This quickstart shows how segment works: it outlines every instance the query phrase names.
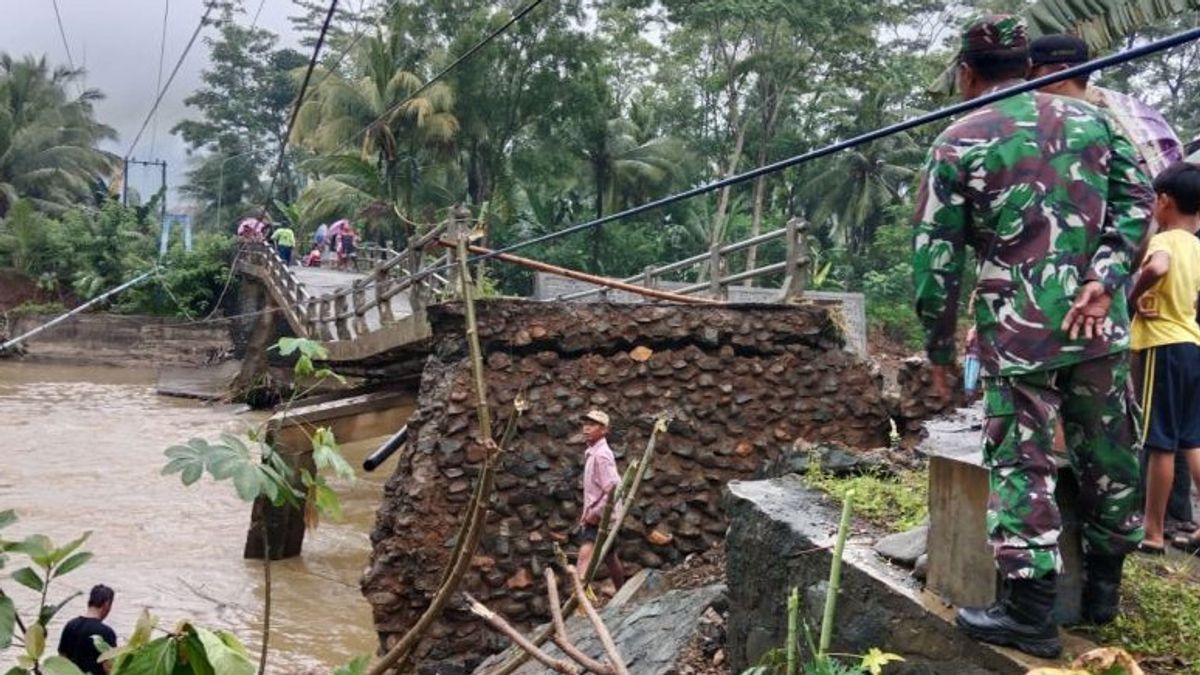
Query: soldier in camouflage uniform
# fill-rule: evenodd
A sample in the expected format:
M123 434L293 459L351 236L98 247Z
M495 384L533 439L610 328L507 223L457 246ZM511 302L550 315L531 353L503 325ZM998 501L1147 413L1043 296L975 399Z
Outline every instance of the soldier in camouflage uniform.
M986 106L952 124L930 150L917 199L913 261L917 312L927 331L927 352L935 368L935 390L947 394L948 367L954 362L957 312L968 244L975 250L979 264L975 320L985 379L984 460L991 473L987 525L1005 590L993 607L959 610L957 623L973 637L1043 656L1055 656L1062 650L1052 612L1061 559L1057 544L1062 520L1055 500L1056 454L1068 459L1081 485L1079 505L1086 554L1085 619L1106 621L1115 616L1123 559L1142 537L1135 438L1127 398L1129 321L1125 289L1130 275L1131 257L1148 224L1153 195L1131 145L1102 113L1085 102L1039 93L1023 93ZM972 23L964 34L958 74L959 90L969 99L1021 82L1029 62L1025 28L1015 16L994 16Z

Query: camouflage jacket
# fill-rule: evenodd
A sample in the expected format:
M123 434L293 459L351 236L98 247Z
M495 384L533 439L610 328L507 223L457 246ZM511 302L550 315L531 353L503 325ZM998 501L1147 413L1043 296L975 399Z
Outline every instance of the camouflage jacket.
M930 361L943 364L954 362L957 310L966 261L965 246L971 245L979 261L974 320L978 331L980 358L986 375L1013 375L1058 368L1129 348L1129 318L1125 295L1132 256L1148 225L1153 195L1133 147L1108 117L1086 102L1051 95L1025 93L999 101L969 114L943 132L929 153L916 202L913 264L917 313L926 330ZM1112 307L1098 338L1072 340L1059 328L1081 284L1093 280L1101 281L1112 295Z

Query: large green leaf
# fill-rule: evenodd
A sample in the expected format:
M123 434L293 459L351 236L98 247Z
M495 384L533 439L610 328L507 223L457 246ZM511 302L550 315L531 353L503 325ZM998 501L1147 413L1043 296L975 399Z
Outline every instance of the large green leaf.
M212 667L214 672L220 675L255 675L255 665L243 649L239 649L240 645L232 646L216 634L203 628L192 626L192 629L202 645L204 654Z
M63 657L55 655L48 658L41 664L40 669L43 675L85 675L74 663Z
M81 552L73 555L66 559L54 570L54 576L57 577L65 575L81 566L93 558L93 554L89 552Z
M1031 39L1044 35L1059 33L1068 33L1077 35L1086 41L1093 54L1108 50L1131 33L1187 11L1200 8L1200 0L1040 0L1026 9L1024 16L1028 24Z
M28 657L36 662L41 657L44 652L45 647L46 631L45 627L39 623L35 623L27 627L25 634L25 650Z
M171 446L163 452L170 460L162 470L162 475L169 475L180 472L182 484L187 485L195 483L203 475L206 460L209 450L209 443L203 439L193 437L186 444Z
M236 491L239 497L245 501L252 501L262 494L260 473L258 467L252 463L246 463L238 466L233 475L233 479Z
M44 587L44 581L31 567L23 567L13 572L12 577L14 581L36 592L41 592Z
M349 663L338 668L334 671L333 675L365 675L367 671L367 667L369 663L369 656L362 655L357 657Z
M37 534L28 537L22 541L8 546L8 551L25 554L32 560L42 566L45 566L49 561L53 548L53 543L49 538L43 535Z
M168 675L173 672L177 660L178 640L175 636L166 636L150 642L134 653L120 670L120 675Z
M17 521L15 510L9 509L7 510L0 511L0 529L2 529Z
M14 604L11 598L4 596L0 598L0 652L8 649L11 645L16 622L16 612Z
M51 565L57 565L77 549L90 537L91 531L86 531L81 536L65 545L54 550L51 553L49 561Z

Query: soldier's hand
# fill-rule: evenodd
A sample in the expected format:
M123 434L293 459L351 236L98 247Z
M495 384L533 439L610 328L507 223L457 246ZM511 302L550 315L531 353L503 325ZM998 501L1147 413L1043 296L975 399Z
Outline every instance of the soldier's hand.
M1081 333L1089 340L1097 336L1101 325L1107 317L1111 304L1111 297L1102 284L1095 281L1089 281L1083 286L1063 321L1061 329L1067 332L1071 340L1077 340Z

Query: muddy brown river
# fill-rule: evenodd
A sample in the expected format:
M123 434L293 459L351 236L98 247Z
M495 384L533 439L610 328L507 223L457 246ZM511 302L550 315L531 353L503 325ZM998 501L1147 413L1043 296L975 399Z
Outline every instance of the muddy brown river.
M83 590L84 597L73 600L50 626L50 650L55 647L63 623L84 610L87 589L98 582L112 586L117 594L109 621L121 639L128 637L142 608L149 609L166 629L187 618L205 626L233 630L256 655L261 636L262 562L241 559L250 506L238 500L230 484L214 484L208 477L187 488L174 476L161 476L164 448L194 436L210 437L260 422L264 416L232 407L156 396L154 370L0 362L0 509L16 509L20 520L3 533L9 540L39 531L62 543L89 529L93 532L85 548L96 555L89 564L52 583L52 599ZM301 558L273 563L273 604L270 673L325 672L375 648L370 611L357 586L369 549L368 536L390 463L375 473L337 484L345 512L344 522L326 522L308 533ZM9 580L12 562L0 582L27 613L35 595ZM356 469L378 442L363 442L342 448ZM14 649L0 655L0 672L15 661Z

